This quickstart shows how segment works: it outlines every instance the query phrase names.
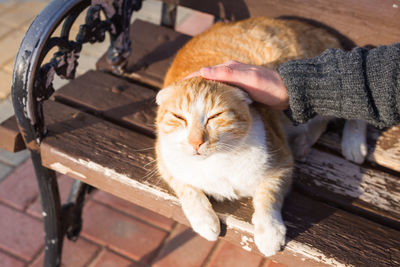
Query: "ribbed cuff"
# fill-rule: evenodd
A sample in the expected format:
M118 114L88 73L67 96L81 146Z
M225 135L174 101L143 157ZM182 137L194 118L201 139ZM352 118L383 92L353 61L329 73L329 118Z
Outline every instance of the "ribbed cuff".
M332 52L322 54L319 58L303 60L296 60L284 63L278 67L278 71L284 82L288 90L289 100L289 109L284 112L292 121L299 123L304 123L313 117L318 114L327 115L334 115L337 111L341 109L340 104L340 90L341 86L337 71L337 63L334 58Z

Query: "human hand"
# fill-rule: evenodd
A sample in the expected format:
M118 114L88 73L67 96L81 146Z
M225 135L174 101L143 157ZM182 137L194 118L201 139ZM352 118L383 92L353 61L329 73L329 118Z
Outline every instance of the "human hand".
M190 74L187 78L197 76L201 76L207 79L214 80L227 83L241 88L248 92L250 96L253 100L269 106L274 109L281 110L287 109L289 101L287 90L280 76L276 71L265 67L246 64L234 61L228 61L222 64L210 67L205 67L194 73Z

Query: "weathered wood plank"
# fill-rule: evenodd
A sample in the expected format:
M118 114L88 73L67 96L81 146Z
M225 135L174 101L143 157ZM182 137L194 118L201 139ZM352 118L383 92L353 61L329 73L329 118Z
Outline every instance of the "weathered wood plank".
M371 163L380 165L393 170L400 172L400 124L391 128L382 131L368 124L367 132L368 152L366 161ZM341 127L334 126L333 129L328 130L318 141L319 144L339 153L341 153Z
M0 124L0 148L6 150L10 152L16 152L26 149L25 144L19 131L17 123L15 116L12 116Z
M137 127L149 133L154 132L154 121L156 109L156 105L154 100L155 92L142 86L130 83L124 80L103 72L95 71L89 71L55 92L54 98L58 101L89 110L90 112L108 119L112 121L117 121L120 125Z
M295 186L308 194L356 212L361 212L368 216L377 216L376 220L382 219L395 228L400 229L400 181L399 176L395 176L384 172L354 164L341 157L314 149L313 148L304 162L297 162L294 176Z
M154 156L152 148L154 140L145 136L123 128L55 102L47 101L44 106L49 134L43 141L41 147L43 165L72 176L96 187L175 219L187 223L180 210L178 201L165 184L156 175L152 175ZM365 266L391 266L400 264L400 232L396 231L315 201L296 193L291 193L287 199L284 209L284 217L288 230L288 243L284 252L296 253L304 257L311 258L325 264ZM252 227L250 223L252 208L248 199L227 204L216 203L214 206L222 221L227 225L225 237L236 243L240 243L245 248L255 250L252 238Z
M126 76L160 88L162 86L164 77L167 69L171 62L171 61L175 54L190 38L189 36L178 33L170 29L139 20L135 20L130 29L131 43L132 52L128 60L126 67ZM113 71L112 67L106 62L106 55L103 55L96 64L97 69L102 70Z
M400 229L400 179L396 176L367 167L361 167L346 160L339 156L326 153L313 149L305 163L297 163L297 170L294 180L295 186L308 194L333 203L349 210L360 212L377 220L384 220L388 224ZM82 106L94 113L102 114L108 119L121 125L131 124L149 131L154 131L153 124L156 111L154 102L155 92L134 84L129 84L125 81L104 73L92 71L87 73L55 93L55 99L67 100L74 106ZM328 147L340 151L340 142L339 135L329 134L333 140L324 135L322 143ZM124 90L120 93L114 93L109 90L114 85L123 85ZM373 138L377 139L377 135L372 135L369 141ZM378 145L375 151L383 150ZM148 105L143 105L139 103L153 103ZM368 160L375 160L371 155ZM389 160L393 158L387 153ZM391 140L396 137L390 136ZM383 156L381 162L385 160Z
M400 3L392 0L365 0L361 1L353 0L334 0L330 1L320 0L287 0L283 2L278 0L237 0L233 1L225 0L221 1L207 0L198 1L196 0L166 0L168 2L177 4L228 19L238 20L250 17L257 16L277 17L282 16L296 16L315 20L331 27L351 39L359 46L363 46L369 44L374 45L391 44L400 40L400 29L397 22L400 21Z

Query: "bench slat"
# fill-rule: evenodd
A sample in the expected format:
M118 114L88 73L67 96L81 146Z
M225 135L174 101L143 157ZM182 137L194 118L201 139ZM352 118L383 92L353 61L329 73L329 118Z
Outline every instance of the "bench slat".
M400 125L395 126L391 128L381 131L374 127L368 124L367 131L368 153L367 157L367 161L374 164L378 164L384 167L400 172ZM319 139L318 144L319 144L339 153L341 153L341 137L340 135L342 127L333 129L335 130L329 130Z
M211 14L220 17L237 20L257 16L266 16L272 18L282 16L297 16L316 20L336 29L336 30L352 39L358 46L362 46L370 44L375 45L390 44L400 41L400 29L397 22L400 21L400 5L396 1L388 0L365 0L361 1L353 0L333 0L329 1L321 0L286 0L283 2L279 0L254 0L224 1L204 0L200 1L194 0L163 0L166 2L177 4Z
M400 230L400 181L399 176L395 176L385 172L352 163L341 157L315 149L312 149L304 162L297 162L294 177L294 184L296 188L318 198L340 206L346 209L363 214L378 221L386 223Z
M132 51L126 66L127 77L129 77L159 88L162 86L165 73L171 62L171 60L178 50L180 48L190 39L190 36L178 33L170 29L139 20L135 20L131 27L130 33L131 39L131 45ZM102 70L113 71L112 67L107 62L106 55L103 55L96 64L97 69Z
M0 148L6 150L10 152L16 152L26 149L25 144L19 131L17 123L15 116L12 116L0 124Z
M180 210L178 202L163 181L150 173L154 168L154 155L151 149L155 140L140 134L136 133L59 103L47 101L44 106L46 123L49 131L41 146L43 165L69 175L101 189L187 224ZM326 264L342 263L363 266L370 264L374 266L388 266L400 264L400 232L393 230L310 199L297 193L290 193L284 208L284 218L288 228L288 237L290 241L285 249L287 253L297 253L304 257L310 257ZM250 238L252 230L250 220L252 209L248 199L231 203L215 204L216 212L226 224L226 238L247 248L254 249L254 245ZM351 248L352 254L348 255L347 250ZM278 252L277 259L282 254Z
M72 81L54 93L54 98L58 101L74 106L82 108L89 111L97 116L101 116L125 126L141 129L147 133L152 134L155 130L154 125L154 121L156 109L156 104L154 100L155 92L145 87L131 83L106 73L95 71L89 71L81 76L76 81Z
M338 156L312 149L305 163L298 162L294 178L295 187L308 194L333 203L349 210L361 212L370 217L382 221L400 229L400 181L397 176L369 168L356 165ZM155 104L154 100L155 92L139 85L127 83L126 81L102 72L90 71L59 90L55 94L55 98L76 107L82 106L84 110L88 110L92 113L100 114L109 120L123 126L131 123L131 128L139 127L147 131L154 131ZM119 86L125 89L119 93L114 93L109 89L113 86ZM140 103L148 103L143 105Z

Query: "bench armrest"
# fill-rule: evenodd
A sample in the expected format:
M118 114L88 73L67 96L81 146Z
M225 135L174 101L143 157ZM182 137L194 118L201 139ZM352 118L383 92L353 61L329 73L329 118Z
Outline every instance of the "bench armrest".
M110 34L111 44L108 50L108 62L116 68L122 69L130 51L129 29L130 19L132 12L141 8L141 0L53 0L46 7L35 19L28 30L20 46L15 62L12 81L12 96L14 109L22 136L28 148L32 150L38 151L40 143L46 133L42 111L42 102L49 98L54 91L52 83L55 75L65 79L74 79L79 56L83 44L104 41L106 31ZM82 12L86 12L86 23L80 26L79 32L74 40L69 37L70 30L76 19ZM48 63L42 62L51 49L56 47L59 49ZM58 27L62 27L60 36L56 37L51 36ZM101 19L100 13L104 14L105 20Z

